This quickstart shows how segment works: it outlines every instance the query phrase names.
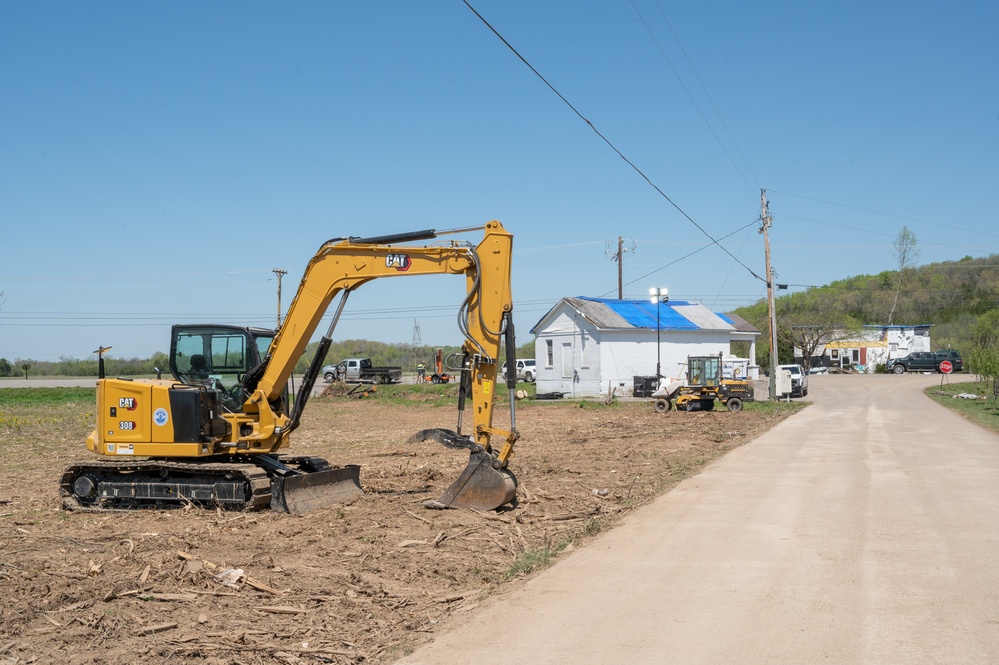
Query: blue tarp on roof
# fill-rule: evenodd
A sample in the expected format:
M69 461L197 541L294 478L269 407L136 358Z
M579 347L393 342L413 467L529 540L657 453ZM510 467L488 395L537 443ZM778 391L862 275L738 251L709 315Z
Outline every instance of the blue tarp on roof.
M582 300L602 303L635 327L656 329L657 305L647 300L622 300L584 297L580 296ZM673 303L663 303L659 305L659 321L661 330L699 330L698 326L671 308L670 304L683 305L690 305L685 301L677 301Z
M722 313L717 313L716 311L715 315L722 319L725 322L735 327L735 324L733 320L729 317Z

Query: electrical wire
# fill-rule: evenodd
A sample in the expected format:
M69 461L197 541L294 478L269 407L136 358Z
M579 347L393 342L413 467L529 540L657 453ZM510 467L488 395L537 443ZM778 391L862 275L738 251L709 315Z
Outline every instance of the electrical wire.
M888 237L892 238L896 238L897 234L874 231L867 229L826 222L808 218L804 218L786 214L779 213L773 216L790 219L794 219L811 223L863 233ZM980 252L987 251L980 248L971 248L930 241L922 240L920 244L972 252Z
M679 84L713 136L726 157L735 169L746 186L752 192L752 187L730 154L687 87L656 37L648 23L634 2L634 0L629 0L632 7L647 31L668 66L673 73ZM665 15L660 7L660 12L665 20ZM688 56L688 64L693 68ZM674 31L673 36L679 42ZM717 114L717 108L715 110Z
M671 262L622 285L623 286L629 286L635 283L653 275L686 259L714 245L717 241L704 245L693 251ZM721 241L747 228L756 224L758 220L754 221L737 229L722 237ZM616 289L606 292L598 297L605 297L613 293Z
M567 99L496 30L467 0L462 1L497 38L557 96L602 140L649 185L676 210L705 236L712 241L710 245L715 245L746 270L754 277L765 284L767 281L735 256L681 208L636 165L623 154L608 138L601 133L591 121L587 118Z
M690 68L701 87L732 143L753 179L757 186L757 189L763 189L751 166L744 156L738 143L735 139L698 73L671 23L663 10L660 1L656 0L656 4L659 9L662 16L674 37Z
M940 227L946 229L978 234L993 237L999 237L999 234L986 232L980 230L968 229L951 225L934 222L888 213L873 210L846 204L828 201L811 197L784 192L777 190L770 190L783 195L802 199L864 212L898 219L906 221Z

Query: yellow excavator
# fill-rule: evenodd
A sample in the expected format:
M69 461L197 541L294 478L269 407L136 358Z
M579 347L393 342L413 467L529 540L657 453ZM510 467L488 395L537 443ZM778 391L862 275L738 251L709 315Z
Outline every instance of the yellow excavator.
M428 507L491 510L515 501L517 480L507 467L517 438L513 381L509 381L510 429L492 425L499 349L504 342L511 363L516 350L510 281L512 236L497 220L481 226L443 231L429 230L370 238L350 237L327 240L311 260L279 330L219 325L174 325L169 359L172 379L105 378L102 355L99 362L96 427L86 441L87 448L103 458L69 465L62 476L60 490L66 509L95 511L195 504L242 510L269 508L290 513L302 513L362 495L358 466L333 467L323 458L283 454L301 418L349 295L367 282L380 278L440 274L464 276L468 292L458 312L458 325L464 336L456 429L426 429L411 437L409 442L434 441L470 452L469 464L438 500L426 502ZM341 298L291 405L286 388L295 365L337 295ZM453 240L423 246L406 244L477 230L485 232L479 244ZM472 425L469 432L461 430L465 404L472 400Z

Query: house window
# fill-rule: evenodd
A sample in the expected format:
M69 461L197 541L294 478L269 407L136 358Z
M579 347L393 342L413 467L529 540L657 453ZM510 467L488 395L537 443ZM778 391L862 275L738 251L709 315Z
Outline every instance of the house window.
M590 345L586 342L588 337L586 331L581 331L581 351L580 364L581 368L588 368L589 366L588 350Z
M562 344L562 378L569 378L573 377L574 370L573 345L567 342Z
M547 353L546 358L546 368L553 368L554 364L553 344L553 340L549 339L546 342L546 349Z
M860 354L859 349L856 349L852 350L852 359L855 364L859 363L860 358Z

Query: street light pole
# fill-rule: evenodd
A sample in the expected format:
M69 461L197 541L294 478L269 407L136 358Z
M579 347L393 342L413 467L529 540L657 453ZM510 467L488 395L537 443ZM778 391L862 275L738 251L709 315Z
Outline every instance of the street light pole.
M660 321L660 305L664 302L668 302L668 288L658 288L654 287L649 289L650 301L657 305L656 331L657 335L657 368L656 375L657 381L662 378L661 369L661 351L660 332L661 328Z

